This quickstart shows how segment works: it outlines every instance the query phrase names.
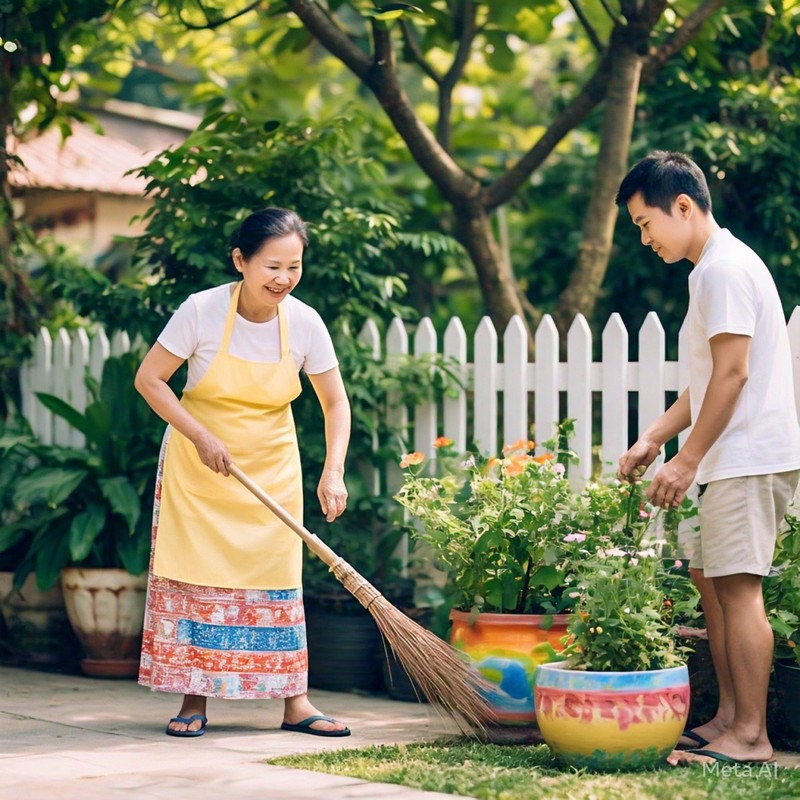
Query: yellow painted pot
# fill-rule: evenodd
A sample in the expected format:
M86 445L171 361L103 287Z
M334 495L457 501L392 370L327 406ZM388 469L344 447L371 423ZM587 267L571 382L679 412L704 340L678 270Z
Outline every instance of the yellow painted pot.
M567 615L528 615L485 613L474 615L454 609L449 616L452 622L450 640L452 645L466 654L474 666L493 687L488 698L494 708L499 724L529 726L536 722L533 687L537 668L553 659L553 650L560 652L563 648L562 640L566 635Z
M658 670L634 672L597 672L566 669L563 664L546 664L537 671L535 691L538 724L545 741L554 753L568 765L601 770L639 769L652 767L667 756L678 742L688 717L690 692L687 666Z

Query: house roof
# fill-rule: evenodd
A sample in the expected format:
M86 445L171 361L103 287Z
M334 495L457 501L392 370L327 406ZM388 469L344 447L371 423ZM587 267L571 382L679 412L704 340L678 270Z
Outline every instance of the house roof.
M51 129L33 139L11 143L11 150L22 160L23 165L12 162L9 178L11 185L18 190L35 188L66 191L90 191L129 196L143 196L147 182L144 178L125 172L145 165L155 153L147 154L130 142L100 134L84 123L73 122L72 135L63 141L59 130Z

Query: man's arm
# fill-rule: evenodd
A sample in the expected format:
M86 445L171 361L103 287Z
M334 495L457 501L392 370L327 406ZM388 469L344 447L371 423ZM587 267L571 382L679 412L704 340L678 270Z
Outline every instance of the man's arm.
M679 397L676 402L643 432L631 448L620 458L618 466L618 476L620 480L630 481L637 477L637 469L649 466L656 458L663 444L671 439L691 424L689 393L688 388Z
M701 408L690 435L678 453L657 472L648 491L648 496L653 504L661 507L678 506L683 499L695 476L699 463L730 422L741 392L748 379L748 371L751 337L743 335L724 333L713 337L709 340L713 364L712 373Z

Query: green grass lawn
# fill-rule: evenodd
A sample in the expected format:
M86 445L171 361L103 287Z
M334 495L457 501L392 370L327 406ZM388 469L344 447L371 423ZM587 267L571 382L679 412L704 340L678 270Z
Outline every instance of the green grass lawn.
M762 768L724 767L720 764L713 770L699 766L674 768L667 765L650 771L601 774L574 770L558 765L545 745L511 746L442 740L434 743L393 746L376 746L355 750L342 750L272 759L268 763L441 792L467 796L485 800L622 800L693 800L697 798L718 798L726 800L773 798L777 800L800 798L800 771L771 765Z

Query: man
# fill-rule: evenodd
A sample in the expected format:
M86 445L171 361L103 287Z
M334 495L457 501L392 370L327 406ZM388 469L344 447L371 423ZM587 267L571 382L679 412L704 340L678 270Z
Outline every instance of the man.
M688 345L689 386L672 406L651 425L619 460L618 476L624 480L635 480L638 468L652 463L666 442L691 425L693 429L678 453L656 472L647 496L658 507L677 506L694 480L700 487L699 516L700 540L690 563L692 577L700 592L720 694L718 711L710 721L683 735L680 744L694 749L673 752L667 760L673 764L720 761L765 762L774 758L766 727L766 699L773 652L773 635L763 605L762 578L770 569L778 527L800 479L800 430L793 398L792 365L786 324L775 284L765 264L753 251L714 221L707 181L697 165L681 153L655 151L634 166L620 185L616 203L626 206L635 225L640 229L642 245L648 246L669 265L686 258L695 265L689 276L689 306L684 328Z

